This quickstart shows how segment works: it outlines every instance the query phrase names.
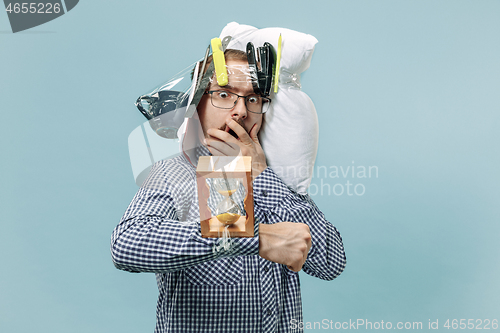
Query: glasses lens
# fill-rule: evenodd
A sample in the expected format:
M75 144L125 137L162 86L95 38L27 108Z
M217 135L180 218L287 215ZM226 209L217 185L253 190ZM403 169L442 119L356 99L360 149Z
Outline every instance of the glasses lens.
M212 98L212 102L213 106L220 108L229 109L233 108L235 103L235 101L238 97L234 94L229 92L223 91L213 91L211 94Z
M263 102L263 98L257 95L246 96L246 104L248 111L256 113L261 113L262 111Z

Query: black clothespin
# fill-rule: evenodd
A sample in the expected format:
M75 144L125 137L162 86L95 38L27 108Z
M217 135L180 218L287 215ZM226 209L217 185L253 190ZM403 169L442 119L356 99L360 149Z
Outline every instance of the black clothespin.
M261 63L261 70L262 74L259 77L260 88L262 95L266 97L270 95L270 92L272 84L272 80L273 76L276 57L273 46L269 43L265 42L263 47L259 48L260 57Z
M257 48L257 53L252 42L248 42L246 49L251 76L255 79L252 82L255 93L265 97L269 96L270 94L276 59L276 55L273 47L269 42L264 43L264 46Z
M252 86L253 84L254 93L261 95L260 86L259 88L258 72L257 63L255 55L255 49L253 43L249 42L248 41L246 48L247 58L249 65L250 75L252 79Z

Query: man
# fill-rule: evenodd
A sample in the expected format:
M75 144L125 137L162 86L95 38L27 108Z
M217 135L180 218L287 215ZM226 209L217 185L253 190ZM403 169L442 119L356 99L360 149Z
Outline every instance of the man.
M156 332L292 332L293 323L302 322L302 314L298 272L302 269L309 274L329 281L340 274L345 266L345 258L341 237L308 196L295 193L286 186L267 165L265 155L257 136L263 120L262 112L266 109L266 99L254 93L252 78L248 79L248 63L244 52L228 49L225 54L229 75L229 85L221 87L213 79L198 106L198 114L205 142L196 152L198 156L211 154L232 156L241 155L252 157L252 166L255 224L255 238L232 238L230 250L217 251L218 239L201 238L194 166L183 156L154 164L148 178L136 195L113 233L111 246L114 265L120 269L137 272L155 272L160 293L157 306Z

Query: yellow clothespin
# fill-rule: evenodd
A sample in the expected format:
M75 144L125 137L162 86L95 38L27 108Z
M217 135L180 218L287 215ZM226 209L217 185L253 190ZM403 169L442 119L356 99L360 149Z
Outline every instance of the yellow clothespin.
M212 54L215 69L217 81L219 86L224 86L228 84L228 77L225 60L224 53L222 50L222 44L220 38L214 38L211 40Z
M280 34L278 42L277 59L276 65L275 68L275 75L274 88L274 92L277 93L278 89L279 76L280 64L281 55L282 49L282 38L281 34Z

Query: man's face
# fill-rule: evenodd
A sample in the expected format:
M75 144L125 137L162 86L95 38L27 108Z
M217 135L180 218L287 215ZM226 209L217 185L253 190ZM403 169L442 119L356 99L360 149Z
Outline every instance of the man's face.
M214 107L211 102L211 95L205 94L200 101L198 105L198 112L204 136L207 137L207 129L212 128L228 132L234 136L234 132L226 125L226 120L231 118L239 123L248 133L255 124L259 130L262 123L262 114L257 114L247 111L244 98L239 98L233 109L223 109ZM228 76L228 85L220 88L215 79L211 84L208 90L223 90L237 94L241 96L246 96L254 93L252 84L243 72L239 73L238 70L233 70ZM226 60L227 66L244 66L246 74L248 72L248 63L244 61L234 60Z

